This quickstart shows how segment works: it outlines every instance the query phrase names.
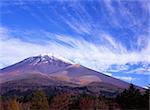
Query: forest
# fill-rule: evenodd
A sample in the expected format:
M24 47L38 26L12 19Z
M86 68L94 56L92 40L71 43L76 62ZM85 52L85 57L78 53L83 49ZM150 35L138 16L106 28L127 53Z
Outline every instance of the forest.
M133 84L130 84L130 88L126 89L119 94L114 98L110 98L103 96L99 95L99 96L92 94L94 95L85 94L87 93L77 94L68 93L66 92L62 93L51 96L52 95L45 94L44 90L40 89L35 90L31 95L25 94L27 95L21 96L16 96L18 95L10 96L1 96L0 99L0 106L1 110L136 110L149 110L149 89L146 89L144 93L142 93L137 89L135 88Z

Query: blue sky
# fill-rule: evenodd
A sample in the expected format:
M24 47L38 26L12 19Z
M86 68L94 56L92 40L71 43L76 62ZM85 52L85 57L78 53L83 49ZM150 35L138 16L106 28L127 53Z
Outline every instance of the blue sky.
M98 0L90 1L80 0L76 1L76 0L71 1L67 0L55 0L49 1L51 0L1 0L0 7L0 58L0 68L2 68L17 62L27 57L36 55L45 54L53 55L71 62L80 64L108 75L142 86L147 86L149 82L150 68L150 54L149 17L148 0L135 0L131 1L125 0Z

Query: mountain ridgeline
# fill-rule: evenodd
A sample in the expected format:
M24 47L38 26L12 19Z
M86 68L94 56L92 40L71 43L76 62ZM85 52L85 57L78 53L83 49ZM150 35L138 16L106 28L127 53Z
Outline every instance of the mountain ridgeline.
M57 86L61 86L61 87L65 86L66 88L68 87L75 88L79 88L86 87L88 91L90 91L96 93L100 93L100 91L106 93L114 94L114 95L124 89L129 87L129 83L120 80L106 75L102 73L90 69L78 64L72 64L59 59L52 56L53 57L51 57L47 55L41 56L42 55L38 56L30 57L13 65L9 66L0 70L0 81L2 90L1 94L12 89L17 89L16 87L24 88L28 89L28 88L32 89L33 88L53 86L53 87ZM138 87L136 88L138 88L142 90L142 88Z

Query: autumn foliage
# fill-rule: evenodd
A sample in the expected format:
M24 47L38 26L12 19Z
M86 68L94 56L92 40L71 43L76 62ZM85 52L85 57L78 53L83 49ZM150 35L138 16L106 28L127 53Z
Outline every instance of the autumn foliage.
M32 94L31 98L26 96L24 98L20 97L1 97L0 102L0 110L124 110L128 109L133 110L131 109L142 110L148 110L149 105L149 92L148 88L142 95L139 91L140 90L135 89L133 85L130 85L129 89L124 90L123 92L119 94L116 98L107 98L100 95L88 94L83 93L81 94L71 93L67 92L57 93L56 95L52 96L51 97L48 93L47 95L43 90L37 90Z

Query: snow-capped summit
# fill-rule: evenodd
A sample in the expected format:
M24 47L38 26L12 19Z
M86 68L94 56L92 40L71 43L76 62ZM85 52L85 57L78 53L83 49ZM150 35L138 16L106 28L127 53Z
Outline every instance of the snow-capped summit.
M58 71L65 68L70 65L72 64L67 62L66 62L53 56L44 55L41 55L37 56L30 57L26 59L25 59L22 61L15 64L2 69L2 72L8 72L13 70L14 72L14 70L18 70L23 72L30 71L45 73L50 73Z
M57 61L61 62L59 61L70 64L74 63L69 60L59 56L56 56L48 54L40 54L40 55L27 58L28 59L32 61L32 60L36 58L41 62L47 61L52 62Z

